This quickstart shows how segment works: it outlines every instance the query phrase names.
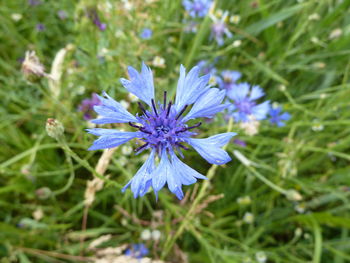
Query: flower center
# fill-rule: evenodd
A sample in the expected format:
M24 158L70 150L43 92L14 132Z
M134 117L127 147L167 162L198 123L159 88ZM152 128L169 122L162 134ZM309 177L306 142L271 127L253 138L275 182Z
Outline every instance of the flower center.
M225 31L226 26L225 23L224 23L220 21L216 22L213 26L213 32L214 32L216 36L221 36Z
M235 101L235 106L237 107L240 112L247 114L252 114L252 109L255 105L255 103L254 102L249 100L250 99L244 99L244 100L236 102Z
M167 134L170 130L170 128L162 125L158 126L155 128L158 133L158 135L161 135L163 132L163 134Z
M134 151L138 152L150 147L155 148L160 153L162 149L179 149L179 147L185 149L188 148L181 144L188 137L193 133L188 131L201 125L200 123L190 127L184 124L180 118L187 108L187 105L180 111L178 113L171 109L172 105L171 100L167 105L166 92L164 94L164 103L157 108L153 98L152 101L152 111L147 111L141 103L138 104L143 113L138 119L142 126L136 125L132 123L128 123L131 127L137 128L144 133L144 137L142 140L146 143Z

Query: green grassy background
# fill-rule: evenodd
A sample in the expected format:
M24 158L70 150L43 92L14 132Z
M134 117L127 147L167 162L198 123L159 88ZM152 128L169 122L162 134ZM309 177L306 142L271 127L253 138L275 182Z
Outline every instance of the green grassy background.
M267 255L267 262L328 262L341 263L350 262L349 214L350 176L350 82L350 0L329 0L308 1L276 0L243 1L217 1L217 7L241 16L240 24L229 24L235 37L220 47L209 39L210 18L200 19L200 30L195 34L184 32L185 13L180 1L129 1L134 8L127 12L122 1L98 1L99 13L102 21L108 24L106 31L102 32L85 16L85 8L96 7L97 1L87 0L44 1L40 6L29 6L25 0L0 1L0 94L2 99L0 111L0 262L87 262L95 256L87 247L91 241L105 234L112 234L112 238L102 246L111 247L140 242L140 234L145 228L161 230L161 240L145 242L151 252L149 256L172 262L185 262L183 254L189 262L256 262L256 253L261 250ZM275 128L264 122L257 136L247 136L234 124L232 128L247 145L246 149L231 143L226 147L233 160L223 167L212 167L192 151L186 152L185 162L199 171L212 177L209 182L201 182L183 188L192 197L185 202L180 202L164 188L157 203L152 193L135 200L129 190L124 195L119 190L133 175L144 160L142 156L125 155L121 148L117 149L104 176L110 176L88 211L86 231L82 231L86 183L93 178L92 172L101 155L101 151L87 152L94 138L83 130L89 126L76 109L81 101L94 92L108 91L113 98L128 100L127 94L118 81L120 77L125 77L127 64L139 68L142 60L150 65L155 55L165 58L165 68L153 67L158 96L165 90L175 92L180 63L189 68L202 59L212 61L219 56L218 69L235 69L243 73L243 80L260 85L265 89L268 99L280 102L293 117L284 128ZM59 97L53 95L45 78L33 84L27 82L20 71L20 61L26 50L35 50L48 71L57 52L69 44L70 48L65 57ZM57 118L65 127L65 146L46 135L45 126L47 118ZM214 122L203 125L201 137L227 130L227 124L220 115ZM143 27L152 27L153 37L147 41L140 39L139 34ZM236 149L255 164L246 167L232 153ZM290 200L283 193L292 189L299 192L303 199L299 201ZM45 213L41 221L33 220L33 212L39 208ZM242 221L246 211L253 214L255 222L248 224ZM37 190L44 187L51 193L47 198L39 198ZM243 205L236 201L238 197L250 196L251 204ZM343 33L337 38L330 38L331 31L339 28ZM58 19L58 10L66 10L68 17L64 20ZM46 31L38 32L35 28L39 22L46 26ZM21 20L15 22L12 17L15 13L23 15ZM242 40L239 48L232 45L233 40ZM319 14L319 20L309 19L313 13ZM136 105L131 103L130 112L137 112Z

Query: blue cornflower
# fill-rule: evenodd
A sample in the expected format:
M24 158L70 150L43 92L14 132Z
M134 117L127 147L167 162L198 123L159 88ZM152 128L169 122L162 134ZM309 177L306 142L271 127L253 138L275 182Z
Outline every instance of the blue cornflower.
M142 39L150 39L152 36L153 32L152 30L148 28L144 28L141 33L140 36Z
M225 11L221 18L222 19L220 19L215 16L211 14L210 16L213 21L212 27L211 30L211 38L215 38L216 41L219 46L220 46L224 44L224 36L225 34L227 38L232 38L233 35L232 34L229 30L226 22L228 15L228 11Z
M242 75L240 72L231 70L224 70L226 71L222 71L221 75L217 78L217 82L219 87L227 92L231 90L236 84L237 80L239 80L240 79Z
M282 121L288 121L291 117L291 115L287 112L282 113L282 109L283 108L279 107L274 108L272 107L269 112L270 118L270 123L273 124L277 125L279 127L285 126L285 123Z
M132 244L130 248L127 249L124 253L125 255L138 259L140 259L146 256L149 252L148 248L142 243L138 244Z
M183 5L184 7L191 17L202 17L206 16L213 2L212 0L183 0Z
M253 120L259 121L265 119L268 112L270 108L270 102L266 101L258 105L256 101L265 95L264 91L258 86L252 86L247 83L240 83L234 85L231 89L227 91L227 97L233 101L229 109L236 122L247 122Z
M122 190L123 192L130 186L135 198L139 196L144 196L151 186L156 194L167 183L169 190L176 195L179 199L183 199L182 185L189 185L195 183L197 179L206 179L206 177L191 168L181 161L177 155L183 157L181 149L189 149L184 144L190 145L205 159L210 163L219 165L224 164L231 160L227 152L221 149L236 133L223 133L203 139L190 138L197 133L190 131L200 126L201 122L191 126L186 124L189 120L204 117L212 117L217 113L225 109L228 105L222 103L225 96L225 92L207 85L211 75L198 76L200 69L197 65L187 75L184 67L180 65L180 76L178 82L175 102L168 101L166 91L162 102L155 103L155 97L152 70L144 64L140 73L132 67L127 68L131 80L121 79L121 83L127 90L135 95L149 106L149 110L139 101L139 107L142 113L135 116L130 113L104 92L100 98L102 105L93 108L101 117L91 121L96 124L117 123L127 123L132 127L139 130L135 132L126 132L113 129L106 129L96 128L87 130L92 134L100 136L88 150L95 150L116 147L136 137L145 143L134 151L138 153L150 148L150 156L135 175ZM155 158L157 154L160 159L158 166L155 165ZM185 114L186 109L193 104L192 108Z

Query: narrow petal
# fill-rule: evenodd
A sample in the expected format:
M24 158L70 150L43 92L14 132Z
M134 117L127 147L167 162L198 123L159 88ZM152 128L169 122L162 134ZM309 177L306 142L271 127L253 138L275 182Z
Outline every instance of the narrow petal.
M258 105L253 107L252 109L252 113L254 116L256 120L261 120L265 119L270 109L270 102L268 101L266 101Z
M134 138L141 137L142 137L142 133L140 132L122 132L117 130L96 128L94 129L88 129L89 133L90 133L101 137L96 140L95 140L93 144L88 150L96 150L100 149L113 148L127 142L128 141Z
M251 90L250 97L251 100L256 100L260 98L265 95L265 94L262 88L261 87L256 85L257 86L253 86Z
M98 96L99 100L103 103L99 106L94 106L94 109L102 118L95 119L90 122L97 124L117 123L134 122L138 122L138 121L135 116L134 116L130 113L119 103L112 98L105 92L102 93L104 97L100 96Z
M210 163L220 165L224 164L230 161L231 159L227 152L220 148L226 144L236 134L231 132L227 133L220 134L204 139L197 139L189 138L188 143L205 159Z
M200 67L196 66L191 69L186 77L185 69L181 64L180 69L180 75L177 87L177 92L174 106L176 111L180 111L185 105L189 105L194 103L197 99L209 89L208 83L210 78L210 74L199 77Z
M129 91L149 105L151 106L151 100L154 99L154 92L153 75L151 69L148 67L143 63L142 64L141 74L134 68L130 66L128 67L128 71L130 78L130 80L129 80L122 78L120 80L123 86Z
M183 119L184 123L185 122L191 119L202 117L212 117L212 116L228 107L230 105L221 104L226 94L226 90L220 90L216 88L211 88L196 101L190 111Z
M150 185L151 177L151 175L155 169L154 159L155 151L152 151L150 155L146 161L141 167L132 179L126 184L122 190L122 192L125 192L128 187L131 186L131 190L134 194L134 198L145 195Z
M164 150L161 156L161 159L159 164L152 174L152 186L155 192L157 192L161 189L162 189L166 182L167 178L171 172L171 166L170 164L166 153L165 150Z
M291 117L291 116L288 112L284 112L280 117L281 120L288 121Z
M241 83L237 84L234 84L231 89L227 91L227 96L234 101L241 101L245 98L247 97L249 91L250 85L247 83Z
M171 155L171 159L174 170L175 171L176 171L181 178L181 183L184 185L189 185L194 183L197 181L196 178L203 179L207 179L205 176L199 173L184 163L173 153Z

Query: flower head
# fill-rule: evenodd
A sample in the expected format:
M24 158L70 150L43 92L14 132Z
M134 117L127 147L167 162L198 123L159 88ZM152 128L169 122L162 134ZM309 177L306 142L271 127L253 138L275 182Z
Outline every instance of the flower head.
M91 97L91 99L84 99L78 107L78 110L84 113L84 119L86 120L90 120L94 117L92 117L93 109L94 106L101 105L101 102L97 94L95 93L93 93Z
M37 6L42 4L42 1L36 0L28 0L28 4L31 6Z
M141 33L140 36L142 39L149 39L151 38L153 33L151 29L147 28L144 28Z
M112 129L106 129L96 128L87 130L92 134L100 136L88 150L95 150L116 147L136 137L144 143L134 151L139 153L147 149L151 152L148 158L133 178L128 182L123 191L130 187L135 197L144 196L151 186L156 194L167 183L169 190L176 195L179 199L183 199L182 185L189 185L195 183L198 179L206 179L206 177L191 168L181 161L177 155L183 157L182 150L188 150L186 144L191 146L205 159L210 163L220 165L232 160L227 153L221 148L236 134L231 132L220 134L203 139L190 138L198 133L192 131L201 125L201 121L191 126L186 123L190 120L203 117L208 118L225 109L227 105L222 103L226 93L208 85L210 75L198 76L200 68L196 66L187 74L184 67L180 66L180 74L175 101L168 100L166 91L161 102L156 102L154 88L152 71L143 63L141 73L131 67L127 68L131 80L121 79L121 83L127 90L135 95L143 102L138 102L141 113L134 116L126 110L117 102L105 93L100 98L102 105L93 108L101 117L91 121L96 124L117 123L127 123L138 131L133 132L124 132ZM157 167L155 163L155 155L158 155L160 160Z
M270 118L270 123L278 126L279 127L285 126L285 125L284 121L288 121L291 117L291 115L287 112L282 113L282 109L281 107L277 107L275 108L271 107L271 108L268 114L269 114Z
M233 102L230 107L229 110L233 117L236 122L248 122L252 120L259 121L265 119L270 107L269 100L257 105L257 100L265 95L264 91L258 86L252 86L247 83L240 83L234 85L227 93L228 98L232 100Z
M46 28L44 24L40 23L36 25L36 29L38 32L42 32L45 31Z
M231 70L224 70L226 71L222 71L221 75L217 80L219 88L220 88L227 91L226 92L230 91L236 84L237 80L239 80L240 79L242 75L240 72Z
M203 74L210 74L210 78L209 83L213 85L215 85L220 81L219 78L216 73L217 71L214 65L214 63L209 63L209 62L205 60L202 60L197 63L198 68L199 66L201 70L200 72Z
M95 9L91 9L90 11L89 9L88 16L92 21L99 29L101 31L105 31L107 27L107 24L101 22L100 18L96 10Z
M60 11L57 11L57 16L62 20L63 20L67 19L68 15L66 11L62 10L58 10Z
M202 17L206 16L213 2L212 0L183 0L183 5L184 7L191 17Z
M131 247L126 250L124 254L131 257L138 259L140 259L147 255L149 252L148 248L142 243L138 244L132 244Z
M229 30L226 22L228 15L228 11L225 11L221 17L222 18L219 18L212 14L210 16L213 21L211 34L211 38L215 38L215 39L219 46L223 45L224 41L224 35L226 35L226 37L230 38L232 37L232 33Z

